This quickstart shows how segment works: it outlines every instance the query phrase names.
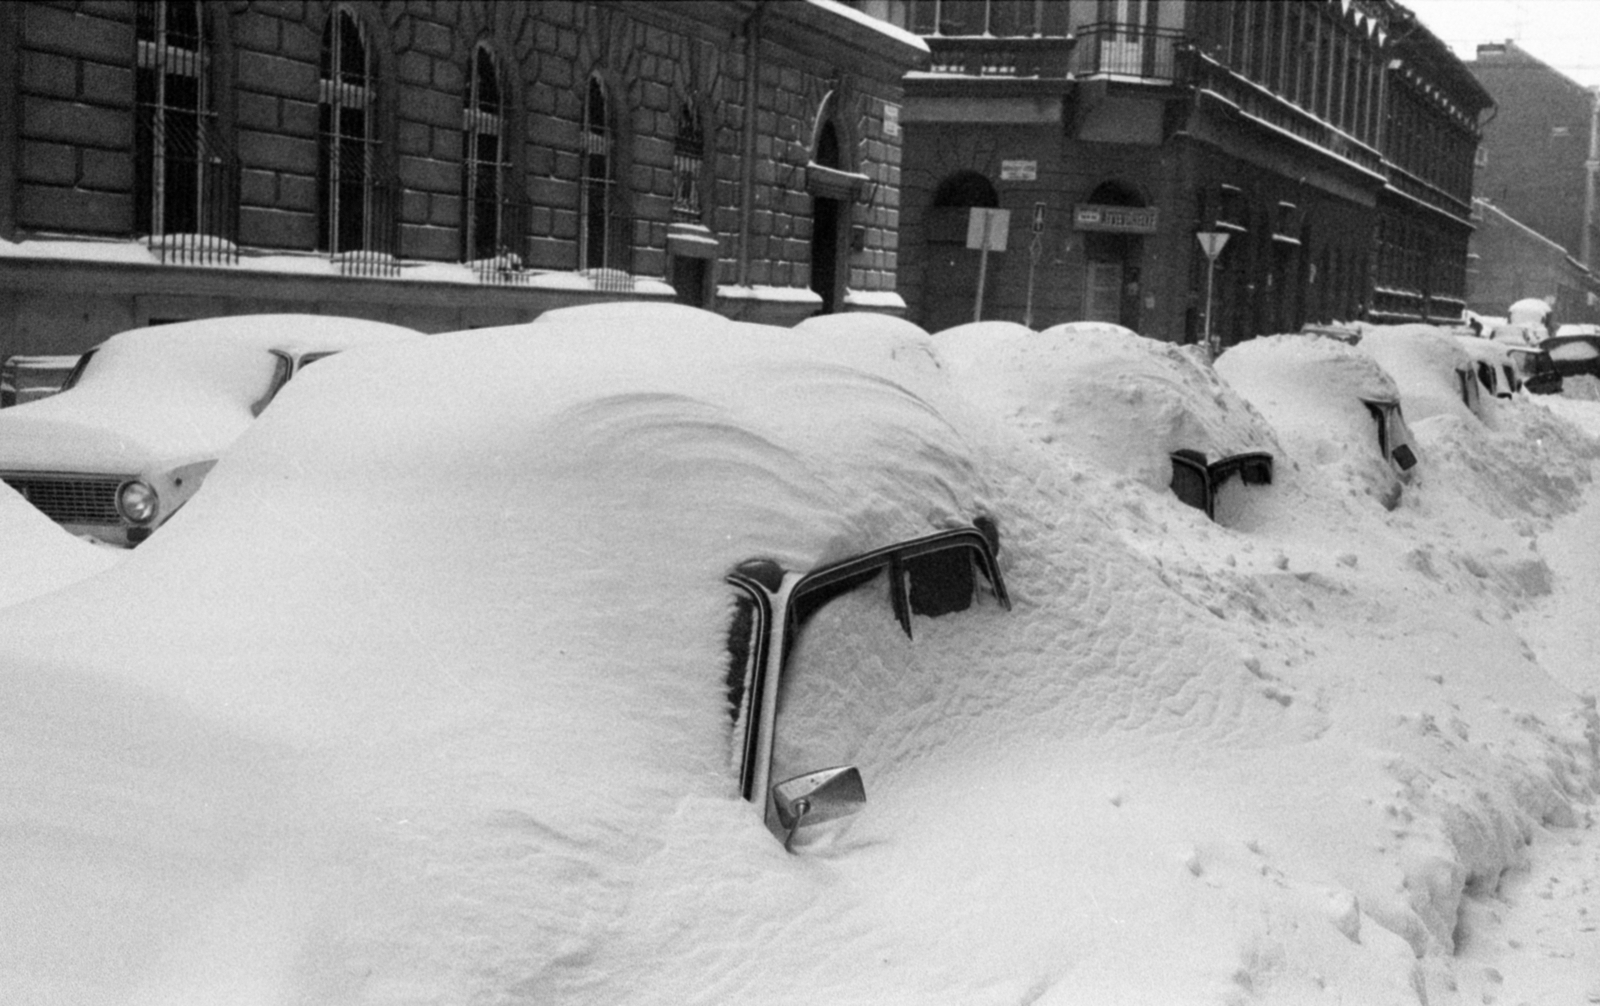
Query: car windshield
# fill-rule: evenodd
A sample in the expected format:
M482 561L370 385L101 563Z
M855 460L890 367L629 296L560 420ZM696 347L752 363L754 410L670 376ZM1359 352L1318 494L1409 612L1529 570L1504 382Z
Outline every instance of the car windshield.
M197 395L225 401L249 410L269 399L283 375L280 357L259 347L212 338L164 337L158 328L123 334L103 344L82 365L75 386L108 394L133 394L145 399L175 398L192 401Z

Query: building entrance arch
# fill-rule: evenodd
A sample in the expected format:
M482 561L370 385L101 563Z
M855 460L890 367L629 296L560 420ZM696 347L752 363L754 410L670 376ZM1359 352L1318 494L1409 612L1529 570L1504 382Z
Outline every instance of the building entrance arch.
M1141 268L1144 246L1143 234L1111 230L1085 229L1083 244L1085 261L1083 288L1083 319L1116 323L1137 331L1140 323ZM1142 208L1149 204L1139 190L1125 183L1113 180L1102 183L1090 193L1086 203L1092 206L1128 207Z
M928 262L924 273L922 326L933 333L971 320L976 293L979 252L966 248L968 221L971 208L999 208L999 194L988 177L978 171L962 170L945 177L935 188L927 214L926 223ZM995 284L986 288L986 302L992 299ZM985 317L993 316L986 303Z

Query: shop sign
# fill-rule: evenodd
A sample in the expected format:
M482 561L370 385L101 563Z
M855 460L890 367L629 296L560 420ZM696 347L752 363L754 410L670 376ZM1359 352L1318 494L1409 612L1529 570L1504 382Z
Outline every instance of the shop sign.
M1001 160L1001 181L1036 181L1038 176L1038 162L1034 160Z
M1091 204L1077 204L1074 208L1074 228L1083 231L1099 231L1146 234L1157 232L1158 212L1157 207L1134 207Z

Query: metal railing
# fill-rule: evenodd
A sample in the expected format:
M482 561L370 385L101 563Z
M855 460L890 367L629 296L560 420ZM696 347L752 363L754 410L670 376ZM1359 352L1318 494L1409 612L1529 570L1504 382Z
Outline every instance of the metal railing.
M1179 51L1179 78L1201 91L1209 91L1231 103L1244 113L1355 164L1374 174L1384 174L1384 160L1377 151L1295 104L1246 79L1198 50L1185 46Z
M967 76L1063 79L1069 76L1071 55L1077 40L1072 37L1020 37L928 36L924 38L932 56L930 68L933 72Z
M1079 30L1071 64L1074 75L1081 77L1109 76L1131 78L1160 83L1176 83L1179 76L1177 50L1189 43L1189 35L1183 31L1130 23L1102 22L1085 26Z
M524 285L529 277L521 250L527 236L528 203L510 198L489 202L481 201L465 206L463 211L476 214L473 230L477 255L467 260L466 264L476 275L480 283L488 285Z
M239 258L238 246L240 169L237 157L221 139L212 120L195 116L182 118L151 106L141 106L136 117L139 136L136 170L140 204L135 223L136 233L162 264L235 265Z

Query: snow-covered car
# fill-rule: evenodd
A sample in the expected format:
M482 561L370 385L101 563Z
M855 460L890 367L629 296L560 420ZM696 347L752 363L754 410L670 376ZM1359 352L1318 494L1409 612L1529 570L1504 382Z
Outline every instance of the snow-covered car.
M132 330L112 336L82 356L59 394L0 411L0 479L68 531L130 548L143 541L193 496L218 458L293 377L312 362L361 345L422 337L420 332L393 324L334 316L282 314L221 317Z
M1364 325L1357 348L1377 361L1393 378L1413 423L1440 413L1475 419L1489 426L1495 422L1494 404L1483 396L1474 361L1456 338L1434 326L1418 324L1387 326Z
M1134 330L1116 323L1101 321L1075 321L1062 323L1046 328L1043 333L1054 336L1066 336L1084 334L1109 334L1118 336L1133 337L1139 335Z
M1583 335L1600 337L1600 325L1589 323L1570 323L1557 326L1553 336L1562 336Z
M1013 322L978 322L957 326L932 336L940 359L957 385L973 400L983 401L1053 451L1133 479L1156 491L1170 490L1177 498L1224 524L1235 523L1252 487L1271 484L1276 446L1272 431L1222 382L1208 364L1190 349L1111 328L1060 325L1038 334Z
M1490 340L1468 335L1455 335L1456 342L1470 357L1482 391L1494 397L1508 399L1513 397L1522 387L1521 373L1513 355L1507 346Z
M1545 352L1557 373L1563 378L1585 376L1600 377L1600 335L1569 334L1553 336L1544 340L1539 347Z
M213 968L252 968L280 925L315 948L293 963L303 1002L355 1001L349 985L430 973L453 998L502 978L451 970L467 944L515 939L517 960L561 973L571 938L607 925L620 895L651 868L655 838L689 805L745 865L819 838L808 826L860 809L867 790L893 794L912 745L938 741L933 683L969 672L1010 619L992 499L958 427L938 409L944 382L919 333L849 336L739 324L696 309L666 305L607 305L549 312L529 325L436 335L291 384L218 463L205 488L155 543L56 605L119 603L115 648L56 639L49 657L148 699L181 680L220 701L266 749L213 748L205 725L157 699L147 711L192 770L217 771L223 794L170 783L160 753L115 770L71 800L116 823L92 837L158 851L171 821L228 820L236 798L270 819L293 802L287 821L326 813L331 845L280 820L262 844L202 840L168 856L135 854L95 884L95 906L164 893L133 928L100 907L54 902L49 914L78 918L106 940L151 940L176 953L212 953L176 920L201 903L227 910L266 871L288 868L320 908L272 893L236 935L242 956L152 980L136 953L118 959L159 986L151 1001L187 1001L178 991ZM94 963L71 962L72 978L9 937L0 959L8 983L92 981ZM13 782L76 754L30 743L28 766L7 757ZM296 772L303 756L318 778L273 795L245 784ZM63 895L33 872L6 901ZM144 733L152 719L120 713L115 728ZM19 633L8 637L8 661L29 649ZM433 864L477 879L444 882ZM563 846L583 846L576 874ZM344 893L324 901L320 876ZM751 832L777 836L752 848Z
M1293 334L1260 337L1235 345L1218 357L1215 366L1224 381L1272 423L1292 459L1343 469L1347 480L1362 487L1389 509L1396 507L1418 461L1415 442L1406 422L1396 381L1372 358L1344 340L1314 335Z
M1559 394L1563 389L1563 378L1546 351L1536 346L1512 344L1499 344L1504 346L1514 366L1522 387L1532 394Z
M0 408L23 404L52 395L63 389L74 370L79 359L78 355L18 355L7 356L0 364Z

